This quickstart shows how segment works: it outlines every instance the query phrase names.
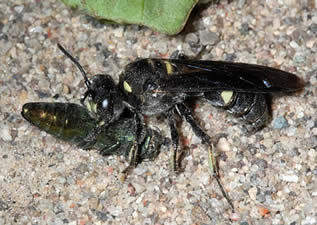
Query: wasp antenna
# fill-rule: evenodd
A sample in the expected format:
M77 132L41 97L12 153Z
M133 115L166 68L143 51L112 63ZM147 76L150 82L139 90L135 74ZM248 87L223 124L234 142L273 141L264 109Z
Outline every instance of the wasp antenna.
M87 75L85 71L78 61L68 52L64 49L64 47L58 43L57 44L58 48L74 63L81 72L84 78L85 83L88 89L90 89L91 84L92 83L88 80Z

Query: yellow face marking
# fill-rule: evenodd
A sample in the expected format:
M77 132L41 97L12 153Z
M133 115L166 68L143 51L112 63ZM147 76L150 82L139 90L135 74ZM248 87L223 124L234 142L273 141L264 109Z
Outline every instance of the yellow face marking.
M221 91L221 96L223 100L226 105L230 103L233 95L233 91L223 91L222 93Z
M68 125L68 119L65 120L65 125Z
M24 113L27 113L29 111L27 110L29 109L25 108L23 109Z
M93 113L97 113L97 104L96 104L92 102L91 101L91 105L90 106Z
M88 111L92 112L92 108L90 103L86 103L85 106L87 107Z
M132 89L130 85L125 81L123 82L124 90L130 93L132 92Z
M84 103L86 107L88 110L89 111L95 113L97 112L97 103L96 105L93 101L89 100L90 101L85 101Z
M55 120L56 122L57 117L55 114L53 117L54 122Z
M170 62L166 61L164 61L166 68L167 74L169 75L173 73L173 68Z

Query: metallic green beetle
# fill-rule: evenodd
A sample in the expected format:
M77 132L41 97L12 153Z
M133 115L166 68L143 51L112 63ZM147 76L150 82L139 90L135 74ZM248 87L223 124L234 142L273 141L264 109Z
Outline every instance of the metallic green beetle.
M35 102L24 104L22 110L22 117L35 126L57 138L76 145L84 149L97 149L101 155L123 155L130 161L130 165L126 171L130 170L143 160L157 158L161 145L168 145L169 140L161 135L156 131L144 125L139 128L133 114L129 111L123 112L120 118L107 126L100 125L91 112L87 108L77 104L69 103L58 103ZM140 135L136 135L138 129L140 129Z

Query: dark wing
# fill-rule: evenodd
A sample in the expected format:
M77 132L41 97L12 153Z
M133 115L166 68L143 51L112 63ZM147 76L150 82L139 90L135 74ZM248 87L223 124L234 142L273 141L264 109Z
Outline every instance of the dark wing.
M295 75L284 71L273 68L257 65L248 64L217 61L204 61L182 60L168 60L168 62L172 64L175 72L164 78L160 79L159 86L159 91L178 92L206 92L216 90L231 90L239 92L265 93L276 92L286 92L295 91L303 88L303 81Z

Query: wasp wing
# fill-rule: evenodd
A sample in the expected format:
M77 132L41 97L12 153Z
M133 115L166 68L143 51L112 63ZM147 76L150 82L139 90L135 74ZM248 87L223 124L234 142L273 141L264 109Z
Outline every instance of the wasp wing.
M204 61L182 60L166 60L166 64L168 61L173 67L174 72L165 77L160 79L159 84L159 91L176 92L205 92L217 90L231 90L239 92L266 93L277 92L286 92L295 91L303 88L303 83L296 75L277 69L258 65L217 61Z

